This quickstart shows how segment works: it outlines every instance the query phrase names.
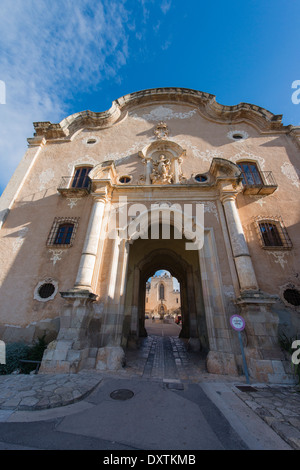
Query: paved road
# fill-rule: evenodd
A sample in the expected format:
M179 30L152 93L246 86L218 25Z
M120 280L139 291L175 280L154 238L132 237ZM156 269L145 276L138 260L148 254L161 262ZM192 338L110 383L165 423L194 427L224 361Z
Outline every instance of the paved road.
M144 339L140 349L129 355L127 367L118 373L104 373L99 376L100 382L96 389L81 401L68 406L38 411L0 410L0 449L98 450L115 452L120 451L150 451L157 454L161 451L184 452L189 454L196 450L292 449L289 445L285 442L232 391L237 379L213 377L205 372L203 358L187 352L183 342L176 336L181 329L176 325L152 324L147 325L149 336ZM114 399L111 392L120 391L116 398L122 398L123 389L133 393L126 399ZM168 337L167 332L174 334Z

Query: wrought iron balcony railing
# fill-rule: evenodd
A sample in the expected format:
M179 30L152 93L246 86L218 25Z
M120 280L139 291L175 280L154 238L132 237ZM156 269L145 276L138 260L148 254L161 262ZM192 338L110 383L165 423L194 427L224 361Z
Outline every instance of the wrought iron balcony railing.
M244 188L243 193L246 194L258 195L259 194L271 194L276 190L278 186L273 175L272 171L261 171L256 174L250 173L252 174L243 173L243 180L242 180Z
M87 175L83 178L77 178L73 176L64 176L61 180L57 189L62 195L67 196L79 194L83 195L85 194L89 194L91 189L91 181L90 179Z

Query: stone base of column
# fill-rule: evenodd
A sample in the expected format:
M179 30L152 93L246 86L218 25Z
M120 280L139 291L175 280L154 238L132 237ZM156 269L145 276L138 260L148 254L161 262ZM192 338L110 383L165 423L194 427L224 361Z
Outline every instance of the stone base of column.
M40 373L76 373L83 368L89 355L90 346L87 332L89 324L94 315L92 304L96 299L96 295L87 290L79 289L73 289L66 292L62 292L61 296L66 300L60 320L60 329L56 340L50 343L44 353L40 369Z
M235 356L233 353L224 352L220 351L216 351L210 350L207 356L206 361L206 366L209 373L221 375L225 375L238 376L238 371Z
M89 355L89 347L82 350L77 350L73 349L73 341L68 341L60 340L58 341L52 341L48 346L44 354L39 373L78 373L81 369L85 368L84 365Z
M265 359L261 357L259 352L256 350L248 348L245 348L245 354L250 378L252 382L262 383L285 384L296 384L296 380L292 372L291 362L287 360L282 355L281 358L275 359Z
M96 299L96 295L85 289L74 289L61 293L62 297L66 300L60 320L60 328L57 339L49 344L44 353L40 369L40 373L77 373L83 369L110 370L115 370L119 369L125 365L125 354L123 348L117 345L101 347L99 349L101 329L101 319L97 317L92 305Z
M125 366L125 354L123 348L119 346L107 346L98 349L98 353L97 353L95 366L96 370L118 370Z
M242 293L236 302L240 309L240 314L244 318L246 326L243 334L245 343L244 347L247 365L251 381L270 383L294 383L294 379L292 374L290 365L280 347L278 339L278 327L279 319L277 314L272 311L272 306L277 300L277 296L271 296L260 291L247 291Z

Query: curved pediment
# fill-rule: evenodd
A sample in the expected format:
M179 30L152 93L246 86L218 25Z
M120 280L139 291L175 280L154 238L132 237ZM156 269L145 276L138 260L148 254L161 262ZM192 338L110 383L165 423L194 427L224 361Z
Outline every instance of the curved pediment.
M149 159L157 160L162 153L168 158L172 160L185 156L186 150L182 148L179 144L169 140L158 140L153 142L146 146L139 152L139 156L144 159L148 160Z
M195 90L183 88L156 88L136 92L126 95L114 101L110 109L100 113L89 111L89 110L76 113L64 119L60 123L42 122L37 122L33 123L36 137L43 137L47 139L54 139L69 138L78 130L85 127L94 128L101 128L110 127L129 112L138 106L143 105L166 103L172 103L192 105L199 111L204 118L213 122L234 124L244 121L251 124L261 131L276 131L281 130L289 132L299 128L294 126L284 126L282 123L282 115L275 115L269 111L259 106L247 103L242 103L232 106L226 106L218 103L214 95Z
M104 180L110 181L113 183L115 182L116 178L115 162L113 160L109 160L100 163L93 168L90 172L89 174L89 178L93 181Z
M217 179L220 178L241 179L241 173L242 175L240 168L234 163L232 161L221 158L213 158L209 172Z

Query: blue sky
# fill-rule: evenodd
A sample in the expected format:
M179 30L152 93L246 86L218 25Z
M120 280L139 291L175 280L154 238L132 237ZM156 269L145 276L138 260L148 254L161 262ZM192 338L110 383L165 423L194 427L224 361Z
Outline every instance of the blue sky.
M173 286L174 290L180 290L180 285L177 279L178 278L173 277ZM154 276L160 276L166 273L167 274L170 276L171 276L171 273L169 271L163 270L159 270L155 272ZM150 278L147 280L149 281L152 279Z
M109 109L113 100L131 92L149 88L172 86L195 89L214 94L219 103L229 105L246 102L264 107L275 114L283 114L283 124L300 125L300 104L292 104L292 83L300 78L300 2L296 0L247 0L241 1L161 0L34 0L0 0L1 12L0 29L0 79L6 88L5 104L0 104L0 193L4 189L26 149L27 138L33 135L32 121L59 122L69 114L88 109L98 112Z

